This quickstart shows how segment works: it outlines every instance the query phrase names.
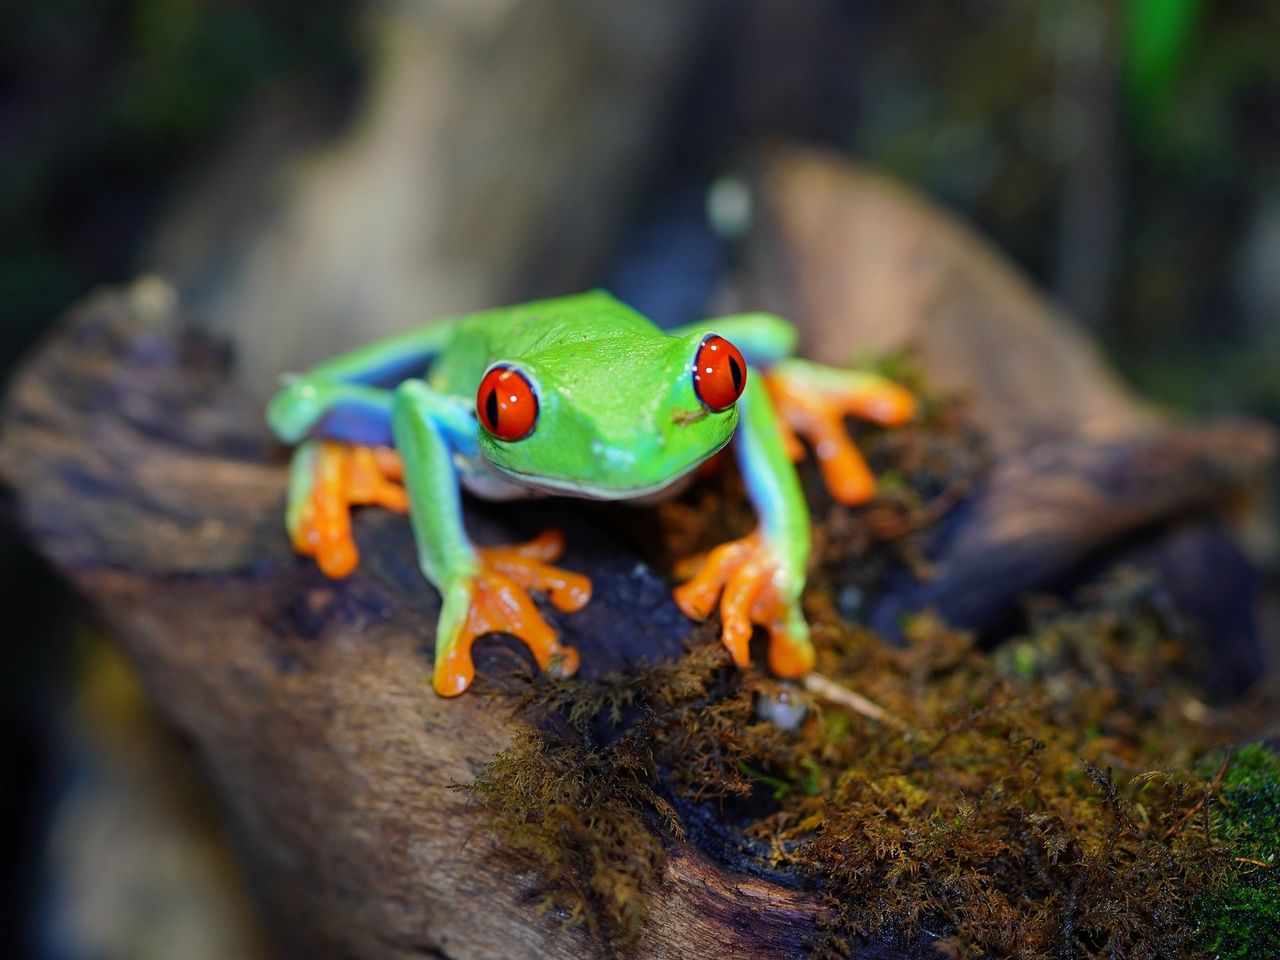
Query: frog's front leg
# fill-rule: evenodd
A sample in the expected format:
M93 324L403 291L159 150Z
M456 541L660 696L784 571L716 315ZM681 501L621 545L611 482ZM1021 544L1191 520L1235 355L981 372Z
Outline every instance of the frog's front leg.
M392 432L403 462L410 514L422 572L442 593L442 610L438 621L433 684L436 691L445 697L462 693L474 677L471 648L475 638L490 632L510 633L526 644L543 670L555 676L571 676L579 666L576 650L560 644L554 630L547 624L528 595L529 589L545 592L554 607L568 613L587 604L592 589L587 577L552 566L564 548L559 532L547 531L531 542L510 547L476 548L470 542L463 527L459 485L452 454L473 448L476 425L467 407L432 390L425 382L415 380L404 383L396 390L392 415Z
M769 665L781 677L802 677L813 667L815 656L800 603L810 548L809 516L796 472L775 424L775 412L758 371L749 369L745 390L739 401L739 423L733 445L760 522L758 528L746 537L721 545L703 556L692 558L677 567L676 575L691 577L674 591L677 603L688 616L702 620L711 614L719 598L723 642L739 667L749 663L749 643L754 623L769 631Z

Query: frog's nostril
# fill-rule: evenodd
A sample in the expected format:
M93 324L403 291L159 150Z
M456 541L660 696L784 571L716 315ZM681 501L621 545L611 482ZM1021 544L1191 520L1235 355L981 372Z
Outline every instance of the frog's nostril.
M677 408L672 411L671 418L674 423L681 426L686 426L697 422L703 419L711 413L705 406L700 405L694 409L681 409Z

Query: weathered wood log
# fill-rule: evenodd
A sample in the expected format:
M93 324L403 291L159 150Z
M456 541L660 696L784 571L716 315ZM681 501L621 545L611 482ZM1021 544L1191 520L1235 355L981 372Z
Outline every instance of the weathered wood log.
M810 357L835 364L910 347L936 390L962 392L970 401L973 416L1001 451L1045 440L1126 436L1159 422L1156 415L1132 396L1106 368L1097 349L1069 319L1056 310L1005 260L961 224L886 177L821 151L783 146L764 153L758 169L761 221L752 239L751 267L739 282L734 298L803 319L803 349Z
M512 738L513 724L502 706L485 697L523 654L497 639L478 644L476 689L454 701L430 693L431 651L438 600L416 572L410 535L402 517L362 512L356 529L365 562L351 579L333 583L291 553L281 528L285 454L268 439L258 407L232 385L229 355L186 323L169 287L144 280L126 290L102 292L78 309L16 379L0 433L0 465L19 519L41 549L97 607L130 652L162 712L188 736L226 809L268 917L292 954L319 956L577 957L593 949L585 935L533 910L534 877L495 846L451 784L466 783ZM1000 445L994 470L938 542L941 575L929 584L889 585L875 602L891 610L947 595L988 598L1000 610L1025 586L1046 583L1117 541L1180 516L1200 513L1249 486L1270 457L1270 434L1251 424L1176 430L1138 413L1100 439L1075 434L1053 445ZM586 610L557 622L568 641L580 648L586 675L677 654L691 631L670 599L667 572L643 564L620 529L616 508L546 503L513 508L469 502L468 523L479 542L510 540L555 523L568 534L567 566L593 571L597 596ZM636 952L644 956L804 956L817 919L818 899L761 877L735 874L685 842L675 843ZM972 284L994 301L969 317L1004 311L1008 362L1021 358L1019 299L1010 306L998 290ZM1092 389L1116 397L1085 370L1073 388L1087 408ZM985 355L972 354L968 381L982 388ZM861 956L902 956L891 944L866 943ZM880 215L889 226L904 213L889 200ZM909 278L898 296L917 299Z

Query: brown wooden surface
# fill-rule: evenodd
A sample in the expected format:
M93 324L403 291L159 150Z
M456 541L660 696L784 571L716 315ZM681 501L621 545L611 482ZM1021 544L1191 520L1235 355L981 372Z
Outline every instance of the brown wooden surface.
M1257 584L1237 534L1203 515L1206 507L1220 508L1235 496L1230 522L1247 524L1254 549L1269 550L1274 534L1240 493L1257 489L1274 455L1274 432L1256 421L1178 424L1137 398L1107 367L1097 347L1014 267L965 225L880 173L820 150L778 144L761 153L754 178L759 216L748 246L747 267L725 291L728 308L771 308L798 321L805 355L836 364L906 349L934 391L959 394L995 452L994 465L958 524L947 529L934 549L935 577L879 599L870 621L891 635L902 612L933 606L953 621L995 637L1015 619L1027 591L1059 589L1117 559L1159 569L1223 672L1209 680L1215 696L1235 694L1263 667Z
M356 524L365 564L351 579L334 584L290 552L283 533L284 452L268 440L259 408L230 386L229 356L186 326L168 286L145 280L127 289L100 293L78 308L18 377L4 412L0 465L19 519L43 552L89 597L133 657L161 711L189 738L225 809L272 926L297 956L581 957L592 949L584 933L533 912L533 874L495 849L452 784L467 782L512 736L503 706L483 696L519 656L499 641L481 643L475 692L447 701L430 693L431 649L438 599L414 569L411 538L404 518L366 510ZM1172 430L1128 403L1088 358L1073 365L1077 408L1105 410L1126 429L1065 431L1056 438L1002 445L993 471L951 533L933 590L950 584L967 603L1008 604L1025 584L1001 580L1034 565L1040 583L1117 540L1220 503L1255 481L1270 455L1270 434L1251 424ZM586 674L679 650L689 628L670 600L666 572L645 567L610 526L610 508L552 503L501 507L468 502L468 526L481 543L508 540L554 522L567 530L566 565L593 572L597 596L584 612L560 620L566 638L581 649ZM758 878L732 875L690 847L678 847L636 953L645 956L803 957L816 901ZM954 265L955 282L992 301L962 315L980 329L985 316L1001 316L1007 365L1059 329L1030 295L972 277L992 255ZM987 354L973 353L951 376L985 387ZM878 215L892 232L896 216L916 216L914 200L897 207L891 192ZM922 339L951 336L937 322L916 329ZM1024 345L1016 319L1023 306L1033 334ZM1015 400L1020 377L1000 379L1002 395ZM867 956L900 956L883 944L867 946ZM1064 333L1064 357L1079 347L1078 337ZM920 297L906 277L900 298ZM838 356L839 344L816 351Z

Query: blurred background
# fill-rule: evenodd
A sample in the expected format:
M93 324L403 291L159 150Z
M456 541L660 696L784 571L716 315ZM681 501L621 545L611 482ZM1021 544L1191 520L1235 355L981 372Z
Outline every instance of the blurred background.
M438 314L604 285L666 325L704 316L739 254L736 241L750 212L735 179L761 145L784 138L827 147L888 172L977 228L1083 325L1138 391L1186 415L1243 412L1280 422L1280 3L1269 0L963 0L906 4L875 0L381 0L5 0L0 38L0 379L69 306L96 286L155 271L172 280L197 318L236 343L246 388L265 395L278 372ZM5 822L0 955L75 958L260 956L257 927L209 805L180 747L150 721L130 673L35 557L7 536L0 559L9 617L0 691L0 814Z

